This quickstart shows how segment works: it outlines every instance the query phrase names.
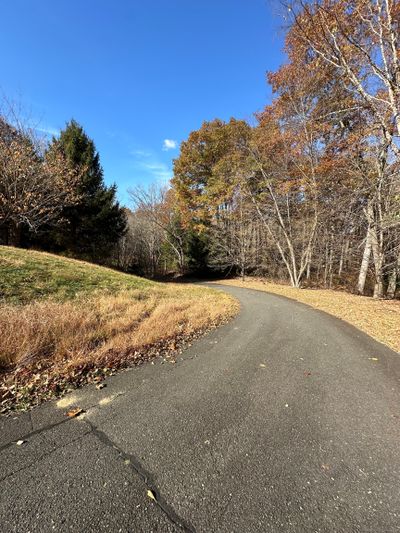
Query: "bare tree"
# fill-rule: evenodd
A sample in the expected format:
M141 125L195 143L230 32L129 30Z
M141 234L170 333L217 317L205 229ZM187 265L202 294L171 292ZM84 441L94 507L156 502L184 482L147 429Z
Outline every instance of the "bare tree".
M185 235L180 223L174 200L174 195L173 191L166 187L159 187L152 185L146 189L142 187L136 187L129 190L130 197L135 210L140 211L150 224L157 226L162 232L165 239L175 255L177 261L179 272L183 273L185 269Z
M211 240L211 245L209 261L211 266L230 271L235 270L244 279L249 270L255 268L254 256L257 245L257 228L256 219L257 215L245 192L243 184L239 182L235 192L232 197L231 202L219 206L218 212L211 224L210 232Z
M4 231L6 244L19 245L22 227L26 227L30 232L37 232L40 227L56 220L65 205L70 205L77 201L75 186L79 177L78 170L69 168L61 153L43 154L39 145L23 130L8 123L4 117L0 115L0 225Z
M341 79L342 84L353 96L355 106L369 116L367 125L363 128L365 159L375 160L375 164L367 166L368 173L362 181L367 184L363 192L366 203L363 211L367 221L367 231L357 286L358 292L363 294L371 253L373 258L375 278L374 297L382 297L385 291L384 282L385 275L396 270L396 258L387 261L388 250L393 250L397 232L394 228L398 211L395 199L394 192L398 186L398 171L394 171L396 158L400 155L399 143L400 133L400 76L399 17L398 2L391 0L315 0L308 2L294 0L288 7L288 13L292 23L291 32L298 46L306 49L309 62L326 69L334 69L335 76ZM371 178L370 169L374 166L373 172Z

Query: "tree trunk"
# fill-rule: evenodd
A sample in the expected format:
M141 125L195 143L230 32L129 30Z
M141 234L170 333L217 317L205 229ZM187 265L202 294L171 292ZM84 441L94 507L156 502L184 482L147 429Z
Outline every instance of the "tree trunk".
M365 246L359 274L357 287L357 291L360 295L364 295L365 284L369 266L370 258L372 247L372 234L371 227L372 226L368 225L367 236L366 235Z
M307 265L306 278L308 280L310 280L311 272L311 255L310 257Z
M384 294L383 273L384 258L384 254L382 248L380 245L375 228L372 228L372 248L374 260L375 270L375 283L373 297L376 298L383 298Z
M333 278L333 262L334 258L333 249L333 241L334 239L333 234L331 234L330 239L329 259L329 286L330 290L332 288Z
M341 249L340 258L339 260L338 275L340 277L342 273L344 258L344 244L342 244Z
M393 269L389 277L389 280L387 292L387 297L393 299L395 296L397 286L397 282L400 271L400 252L399 254L396 263L394 264Z
M324 285L325 289L327 286L328 272L329 262L329 258L328 245L326 242L325 246L325 250L324 273Z
M373 298L377 299L382 298L383 298L384 294L383 277L379 272L376 277L376 280L374 288Z
M241 277L242 281L245 281L245 268L243 264L242 263L241 270Z
M21 235L22 233L21 226L13 223L12 221L9 226L8 231L7 242L9 246L19 247L21 243Z
M349 247L349 239L346 239L343 245L342 244L340 259L338 272L338 276L341 277L342 274L346 264Z

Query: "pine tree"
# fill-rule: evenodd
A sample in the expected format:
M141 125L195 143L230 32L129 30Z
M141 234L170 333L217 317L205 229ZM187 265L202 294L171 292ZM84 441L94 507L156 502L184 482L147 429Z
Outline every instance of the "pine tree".
M126 221L125 213L116 200L116 185L108 187L104 184L103 170L100 164L100 158L93 141L87 135L83 129L75 120L71 120L61 133L59 138L53 138L48 150L61 150L67 161L72 167L81 169L81 178L77 188L80 199L78 204L65 210L62 215L65 223L53 232L53 239L59 249L69 252L74 255L102 263L106 261L120 237L125 233Z

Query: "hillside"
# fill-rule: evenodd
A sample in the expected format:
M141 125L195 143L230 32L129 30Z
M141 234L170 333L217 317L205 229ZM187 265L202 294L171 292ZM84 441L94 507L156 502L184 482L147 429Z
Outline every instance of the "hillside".
M4 412L12 408L24 408L50 397L62 394L66 389L104 377L118 368L139 363L157 354L170 355L192 338L224 321L236 312L238 306L233 299L217 291L188 285L158 283L91 264L44 253L0 246L0 374L0 411Z
M15 248L0 246L0 298L3 302L14 303L26 303L50 297L61 301L98 292L113 294L121 290L134 289L143 289L157 286L157 284L148 280L119 272L93 264L46 253Z

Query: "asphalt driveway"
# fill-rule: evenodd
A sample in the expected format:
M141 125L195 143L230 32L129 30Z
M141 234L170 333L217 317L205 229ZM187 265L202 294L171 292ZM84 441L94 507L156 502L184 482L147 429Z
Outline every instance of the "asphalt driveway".
M90 386L17 417L0 419L0 532L149 532L154 531L243 532L400 532L400 356L346 323L296 302L277 296L241 288L223 287L242 302L239 317L193 344L174 364L159 361L112 376L102 391ZM76 405L87 411L76 419L66 418L65 411ZM26 441L18 447L18 439Z

